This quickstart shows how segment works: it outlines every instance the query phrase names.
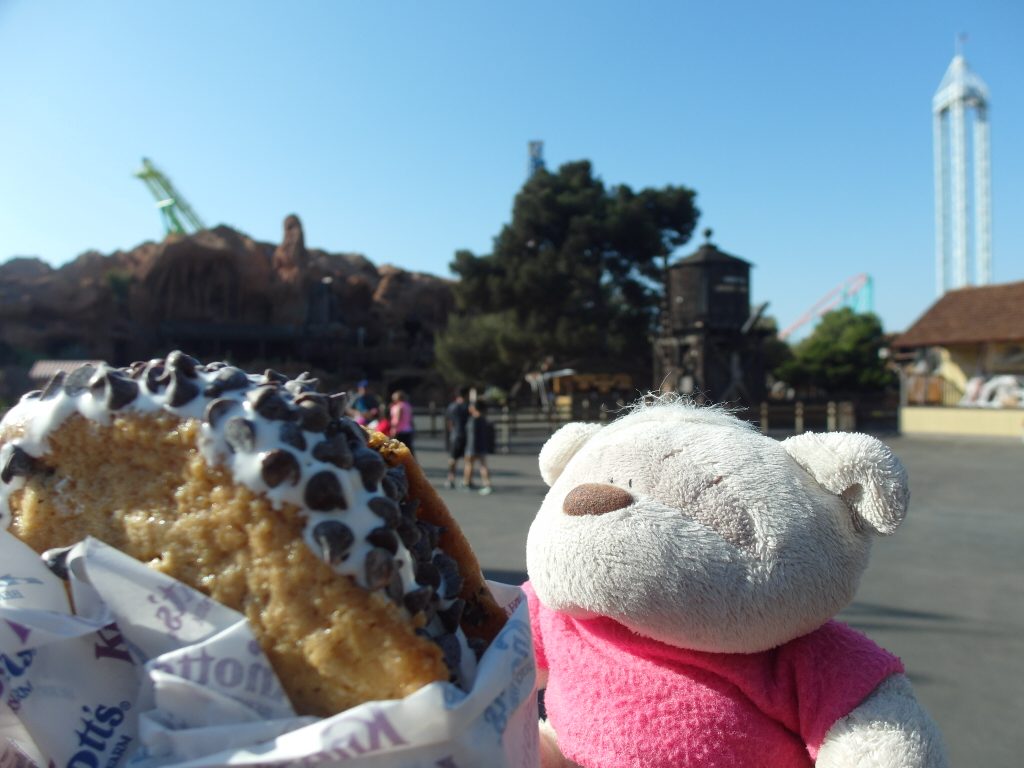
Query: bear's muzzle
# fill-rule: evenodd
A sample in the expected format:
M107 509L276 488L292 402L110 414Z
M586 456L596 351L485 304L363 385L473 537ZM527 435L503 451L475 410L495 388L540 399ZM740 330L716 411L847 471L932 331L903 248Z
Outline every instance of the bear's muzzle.
M600 515L627 507L634 503L634 498L629 492L617 486L599 483L584 483L572 489L565 497L562 507L565 514L573 516L592 515Z

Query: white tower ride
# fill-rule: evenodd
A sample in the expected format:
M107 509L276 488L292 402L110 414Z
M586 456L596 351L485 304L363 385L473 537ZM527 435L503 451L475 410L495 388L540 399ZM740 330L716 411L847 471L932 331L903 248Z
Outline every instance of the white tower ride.
M968 259L973 237L974 279L977 285L990 283L991 263L990 158L989 153L988 92L982 80L970 70L962 53L958 50L947 70L933 99L934 160L935 170L936 288L939 296L949 289L969 285ZM969 221L968 190L969 149L973 151L973 230ZM973 109L974 120L971 141L972 147L968 148L967 119L968 109Z

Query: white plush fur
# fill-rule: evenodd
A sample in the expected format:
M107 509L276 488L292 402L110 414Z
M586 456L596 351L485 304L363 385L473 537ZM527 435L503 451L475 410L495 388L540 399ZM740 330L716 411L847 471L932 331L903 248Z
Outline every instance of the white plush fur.
M820 477L811 476L786 448L803 449L807 444L799 439L779 444L723 411L676 402L642 407L603 428L570 424L556 432L541 451L541 473L552 484L528 536L527 559L531 581L540 599L551 608L577 616L607 615L641 634L678 646L704 651L753 652L768 649L817 628L851 600L868 557L871 534L903 519L906 501L905 473L885 446L871 437L847 435L848 441L829 442L837 459L833 467L813 465ZM567 492L583 482L604 482L628 490L637 501L629 507L598 516L567 516L561 508ZM893 523L865 526L849 496L872 498L871 518ZM796 452L810 466L805 450Z
M822 434L808 433L784 440L783 446L797 462L815 478L826 490L842 496L856 514L858 521L881 535L892 534L902 521L909 499L909 492L905 470L893 454L880 441L863 434L835 433Z
M866 564L873 535L892 533L904 518L908 501L907 476L898 459L879 440L860 434L801 435L779 443L723 411L678 401L661 401L637 409L607 426L568 424L553 435L540 453L541 474L550 487L528 535L527 568L538 598L549 608L578 617L607 616L648 637L683 648L717 652L756 652L775 647L818 628L851 601ZM937 728L917 702L904 676L897 675L884 682L861 706L830 729L818 759L818 766L845 767L947 766ZM562 507L569 493L583 484L608 484L631 493L632 504L601 514L582 514L579 492L570 497L571 515ZM545 722L541 727L544 768L565 765L553 730Z
M942 738L935 724L915 698L909 680L903 675L893 675L885 680L863 703L848 716L838 721L829 731L818 754L816 765L820 768L949 768Z

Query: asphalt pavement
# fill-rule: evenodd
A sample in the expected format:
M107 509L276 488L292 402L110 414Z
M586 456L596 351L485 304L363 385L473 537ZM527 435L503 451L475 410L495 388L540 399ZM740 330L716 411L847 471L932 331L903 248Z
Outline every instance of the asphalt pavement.
M907 520L893 536L877 540L855 601L838 617L872 637L876 642L901 657L918 696L944 732L953 766L1024 766L1024 447L1020 441L957 437L882 436L908 468L912 497ZM513 440L511 453L489 457L495 491L491 496L445 488L446 458L441 438L418 435L416 455L464 530L490 579L519 584L526 578L525 545L527 531L546 491L536 464L543 436Z

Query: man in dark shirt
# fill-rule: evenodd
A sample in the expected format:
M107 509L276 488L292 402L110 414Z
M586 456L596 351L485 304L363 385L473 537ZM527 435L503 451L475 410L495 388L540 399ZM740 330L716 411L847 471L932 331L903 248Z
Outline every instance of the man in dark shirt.
M458 460L464 458L467 440L467 425L469 420L468 389L463 387L456 392L455 399L448 406L445 413L448 451L449 451L447 487L454 488Z
M380 415L379 401L369 388L369 383L366 379L357 383L357 395L350 406L350 415L361 425L368 425L376 421Z

